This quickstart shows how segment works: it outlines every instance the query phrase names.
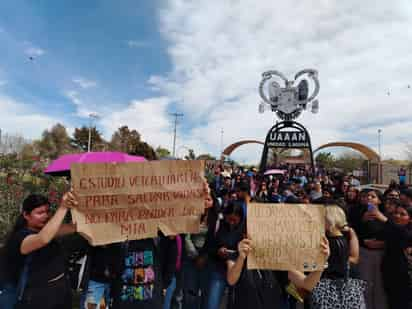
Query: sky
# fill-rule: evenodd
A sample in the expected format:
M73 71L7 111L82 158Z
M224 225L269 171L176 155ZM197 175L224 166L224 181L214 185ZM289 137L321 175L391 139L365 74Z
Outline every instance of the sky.
M319 97L320 107L318 115L305 112L298 119L310 132L314 147L333 141L361 142L378 151L378 129L382 130L382 153L384 158L405 159L412 132L412 2L407 0L365 0L361 2L353 0L337 1L330 0L284 1L229 0L189 1L185 0L119 1L102 0L46 1L5 0L0 2L0 126L3 133L18 134L31 139L39 138L44 130L60 122L72 133L75 128L92 123L109 139L115 130L124 124L139 131L145 141L155 147L160 146L172 149L174 117L169 114L176 112L185 114L178 122L176 153L182 157L190 147L198 154L207 153L217 156L222 148L242 139L263 140L276 119L273 113L258 114L258 105L261 101L258 90L262 72L269 70L280 70L290 79L300 70L311 67L319 72L320 90ZM243 163L256 163L260 160L262 145L245 145L234 152L232 158ZM89 113L98 113L99 119L91 120Z

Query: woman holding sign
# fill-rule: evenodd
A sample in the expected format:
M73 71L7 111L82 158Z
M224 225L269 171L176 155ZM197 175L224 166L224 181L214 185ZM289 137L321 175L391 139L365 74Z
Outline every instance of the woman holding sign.
M69 208L76 207L77 200L73 192L69 192L64 195L60 205L53 216L50 215L49 201L44 196L31 194L24 200L21 214L18 218L6 244L6 260L11 280L17 287L18 301L15 308L29 308L58 309L71 308L71 292L67 276L64 256L59 244L54 238L75 232L75 226L70 224L62 224Z
M282 308L284 291L290 280L296 287L310 291L314 288L321 278L322 272L320 271L313 272L306 276L302 272L296 271L280 272L253 270L246 270L246 260L253 247L253 240L246 238L238 243L238 255L230 258L227 262L227 280L230 285L234 286L229 304L229 308L244 309L242 308L267 309L275 309ZM330 252L329 245L327 239L323 238L321 245L322 252L328 259Z

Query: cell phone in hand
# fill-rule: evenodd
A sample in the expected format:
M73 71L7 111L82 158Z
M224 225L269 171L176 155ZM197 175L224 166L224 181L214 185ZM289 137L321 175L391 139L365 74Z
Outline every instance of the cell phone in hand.
M238 251L234 250L227 249L226 251L228 255L229 258L232 258L237 256L237 252Z
M368 211L372 211L376 210L376 206L371 204L368 204Z

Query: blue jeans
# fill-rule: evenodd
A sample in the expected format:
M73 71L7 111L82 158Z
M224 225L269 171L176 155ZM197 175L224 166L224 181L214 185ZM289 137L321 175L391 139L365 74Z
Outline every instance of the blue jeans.
M108 283L103 283L90 280L88 284L87 290L83 291L83 292L80 299L80 309L87 309L87 305L88 303L93 304L99 305L103 297L107 308L109 306L110 302L110 284Z
M17 291L15 286L7 284L6 284L0 288L0 308L5 309L13 309L16 302L17 296Z
M209 282L207 292L207 299L205 309L217 309L220 307L223 295L225 290L227 286L226 276L215 266L210 270L209 277Z
M172 279L172 280L166 291L165 299L164 300L163 309L170 309L172 300L176 287L176 278L175 275Z
M208 268L206 265L203 269L199 269L195 266L195 262L192 260L186 260L183 265L184 298L183 303L183 309L197 309L204 308L206 301L207 294L208 276Z

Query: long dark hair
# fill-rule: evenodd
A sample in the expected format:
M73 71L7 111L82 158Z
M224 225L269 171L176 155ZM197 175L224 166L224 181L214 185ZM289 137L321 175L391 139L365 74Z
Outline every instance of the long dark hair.
M359 191L355 186L351 185L349 185L348 189L345 194L345 201L351 203L357 203L359 200ZM349 200L348 198L348 194L350 190L351 190L354 189L356 193L356 196L354 200Z
M245 216L243 209L243 202L238 200L232 200L234 201L229 201L227 206L224 210L223 213L225 216L228 215L232 215L232 214L240 217L240 218L242 222Z
M381 191L376 189L367 188L362 190L361 191L359 194L359 203L360 201L360 196L364 194L366 194L366 195L370 192L374 192L380 201L380 205L379 203L378 207L381 212L384 212L384 197Z
M49 205L49 201L45 196L37 194L29 194L23 202L22 206L22 210L20 214L16 220L13 226L6 239L5 248L7 249L11 245L11 241L14 235L19 231L25 228L27 225L26 219L24 218L24 214L30 214L34 209L44 205Z

